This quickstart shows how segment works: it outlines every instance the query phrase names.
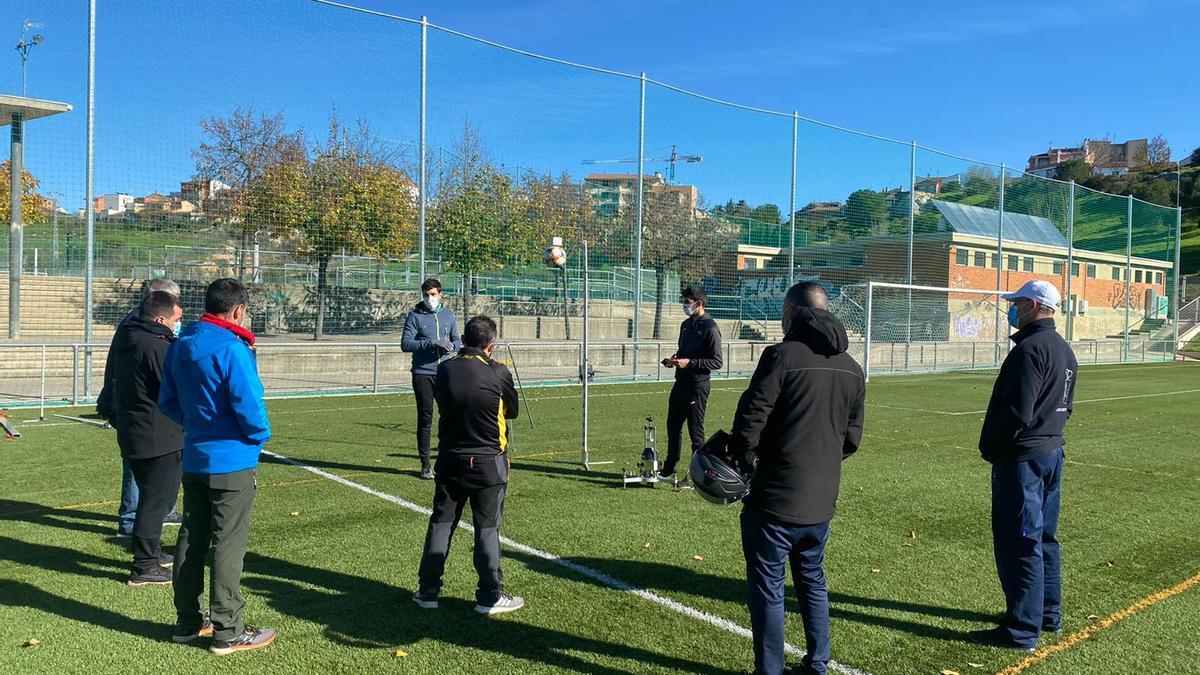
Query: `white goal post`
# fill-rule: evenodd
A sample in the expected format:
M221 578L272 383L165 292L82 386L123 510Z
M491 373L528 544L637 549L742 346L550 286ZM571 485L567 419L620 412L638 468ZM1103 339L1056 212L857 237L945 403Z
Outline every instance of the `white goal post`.
M910 284L867 281L863 328L863 367L866 380L870 379L874 340L887 345L889 360L902 357L902 370L910 372L914 344L920 346L920 364L916 370L928 369L926 346L932 346L932 369L938 369L938 346L943 345L942 352L954 355L949 362L943 361L943 367L979 368L978 344L989 343L995 344L985 363L989 367L999 365L1009 329L1001 308L1004 302L1000 296L1011 291L988 289L937 287ZM970 347L970 359L965 358L966 346Z

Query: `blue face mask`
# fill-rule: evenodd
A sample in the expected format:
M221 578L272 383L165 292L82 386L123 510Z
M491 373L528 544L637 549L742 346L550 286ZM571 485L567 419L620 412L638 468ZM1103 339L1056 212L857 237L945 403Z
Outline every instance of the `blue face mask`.
M1013 328L1019 329L1019 319L1020 319L1018 307L1015 303L1010 305L1007 314L1007 318L1009 325Z
M173 324L172 328L174 336L178 337L180 336L182 327L182 323L178 321Z

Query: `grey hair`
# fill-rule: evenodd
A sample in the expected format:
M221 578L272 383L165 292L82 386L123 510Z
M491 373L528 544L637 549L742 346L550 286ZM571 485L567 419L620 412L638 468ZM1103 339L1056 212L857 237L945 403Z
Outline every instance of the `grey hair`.
M170 279L156 277L149 280L146 284L143 290L145 296L157 291L163 291L169 293L175 297L179 297L180 291L178 284Z

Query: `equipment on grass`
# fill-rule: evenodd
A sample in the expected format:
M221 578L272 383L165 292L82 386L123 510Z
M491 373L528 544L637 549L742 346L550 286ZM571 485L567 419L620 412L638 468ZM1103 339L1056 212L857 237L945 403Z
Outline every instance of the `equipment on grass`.
M744 498L749 492L753 466L748 466L732 457L729 448L730 435L723 430L719 430L709 438L704 445L693 454L689 467L689 474L693 486L699 495L707 501L721 505L730 505Z
M4 432L4 440L17 440L21 435L13 423L8 417L1 413L0 414L0 428L2 428Z
M631 474L624 467L622 471L623 481L622 485L623 489L630 484L642 484L654 487L657 483L665 481L659 475L659 457L657 448L656 431L653 417L647 417L644 427L644 447L637 466L639 472Z
M522 405L526 412L528 420L532 429L536 430L536 427L520 376L518 367L510 344L506 343L504 346L508 354L509 363L512 367L512 371L522 400Z
M106 421L58 414L53 415L55 416L70 421L98 427L104 429L111 429L112 427L110 423Z

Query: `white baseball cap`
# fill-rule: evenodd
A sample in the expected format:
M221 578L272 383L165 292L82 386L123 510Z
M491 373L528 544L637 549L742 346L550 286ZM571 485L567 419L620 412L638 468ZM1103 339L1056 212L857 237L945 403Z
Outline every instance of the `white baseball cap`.
M1000 297L1006 300L1029 299L1037 302L1044 307L1057 311L1061 300L1060 292L1054 285L1046 281L1038 280L1033 280L1026 283L1015 292L1004 294Z

